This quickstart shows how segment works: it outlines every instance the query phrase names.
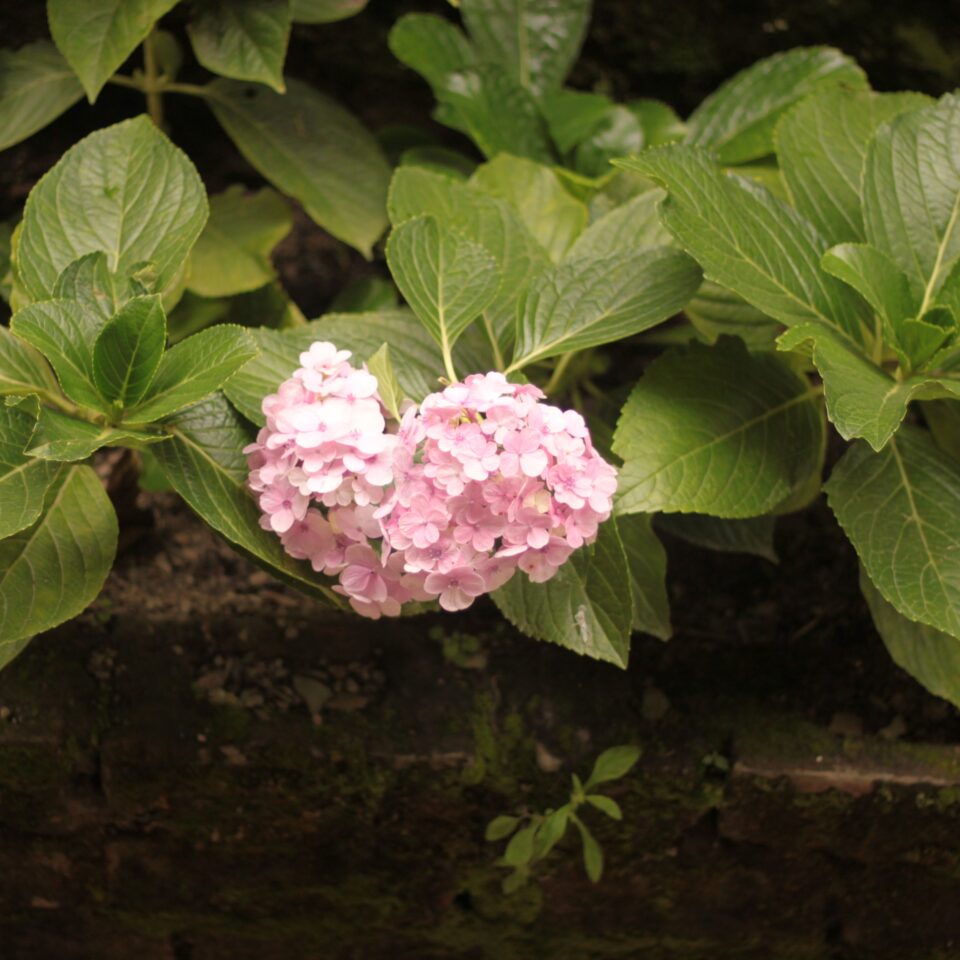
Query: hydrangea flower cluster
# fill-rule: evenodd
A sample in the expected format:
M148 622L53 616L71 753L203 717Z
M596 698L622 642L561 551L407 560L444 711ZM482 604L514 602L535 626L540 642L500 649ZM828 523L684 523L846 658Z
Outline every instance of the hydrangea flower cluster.
M541 402L545 395L536 386L512 384L499 372L469 376L406 410L400 423L390 420L378 396L376 378L348 363L350 354L327 343L316 343L300 357L302 367L262 404L267 423L249 448L250 484L259 497L263 526L278 533L288 554L310 561L315 570L340 577L335 589L347 596L355 610L367 616L396 615L406 601L436 599L445 610L464 610L479 596L503 586L519 568L535 583L551 579L575 549L595 539L599 525L610 516L617 473L594 449L582 416Z

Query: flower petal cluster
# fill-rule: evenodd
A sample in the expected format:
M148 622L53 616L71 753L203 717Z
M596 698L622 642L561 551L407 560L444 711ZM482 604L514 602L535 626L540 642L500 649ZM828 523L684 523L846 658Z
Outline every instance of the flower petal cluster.
M521 569L534 583L552 578L574 550L595 540L599 524L610 516L617 471L594 450L586 424L580 414L543 403L544 395L536 386L512 384L499 372L471 375L407 409L400 423L389 419L372 374L349 364L349 353L321 341L300 356L301 367L262 403L267 423L246 451L250 468L250 485L258 497L264 528L275 531L292 557L308 560L316 571L340 578L335 589L348 597L354 609L365 616L397 615L407 601L437 599L444 610L464 610L479 596L497 589Z

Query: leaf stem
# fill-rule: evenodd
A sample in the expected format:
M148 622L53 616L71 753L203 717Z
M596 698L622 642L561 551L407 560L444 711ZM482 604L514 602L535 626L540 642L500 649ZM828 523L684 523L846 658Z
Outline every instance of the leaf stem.
M451 383L457 383L459 379L456 373L453 362L451 348L444 328L442 336L441 348L446 375Z
M550 377L544 388L544 392L549 396L553 394L558 388L566 371L568 366L576 355L576 351L571 351L562 355L554 368Z
M485 314L483 316L483 326L491 346L495 366L498 371L504 371L505 367L505 362L494 332L490 323L489 317Z
M144 77L144 92L146 96L148 112L155 125L162 130L164 119L162 94L158 86L159 72L154 42L156 34L154 29L148 34L143 43Z
M131 76L120 74L115 74L109 78L108 83L136 90L146 95L151 92L162 93L177 93L201 97L206 97L208 93L205 87L199 85L169 81L159 78L149 84L143 75Z

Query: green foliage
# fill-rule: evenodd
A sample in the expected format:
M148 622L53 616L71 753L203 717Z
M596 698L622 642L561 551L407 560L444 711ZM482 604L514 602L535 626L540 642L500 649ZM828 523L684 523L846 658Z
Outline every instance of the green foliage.
M356 118L333 100L300 81L288 80L285 94L224 78L205 87L205 97L212 111L245 158L275 186L301 202L308 214L335 236L347 242L369 257L373 245L387 224L384 208L390 169L376 140Z
M618 494L618 512L703 513L726 518L754 517L770 512L807 482L811 473L818 470L823 438L823 422L816 390L773 355L750 355L738 340L722 339L713 348L694 343L687 348L671 350L651 364L624 406L614 439L614 451L624 459Z
M596 883L601 879L604 861L602 849L581 818L579 811L589 806L617 822L623 818L620 806L611 797L593 791L597 785L623 779L642 756L640 748L630 744L609 748L597 757L590 777L585 784L574 773L568 802L559 808L546 810L543 814L525 812L520 816L501 815L488 822L484 837L489 843L509 839L499 864L513 870L502 882L503 891L508 894L517 890L529 879L536 864L544 860L565 835L570 824L574 825L580 837L584 869L591 882Z
M517 627L528 635L563 646L578 653L626 667L634 613L631 571L616 522L611 520L601 526L596 542L575 552L555 576L544 583L535 583L518 574L492 595L500 611Z

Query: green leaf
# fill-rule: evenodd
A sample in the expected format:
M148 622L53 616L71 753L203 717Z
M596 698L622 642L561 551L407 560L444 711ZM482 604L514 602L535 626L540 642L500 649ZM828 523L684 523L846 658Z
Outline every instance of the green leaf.
M537 828L532 859L534 862L545 858L553 848L565 834L571 812L569 806L565 805L547 815Z
M828 417L844 439L864 438L876 450L881 449L896 431L903 420L910 400L922 384L918 381L896 380L869 360L861 350L840 332L823 324L809 323L788 330L777 340L780 350L793 350L808 341L812 342L813 360L822 378Z
M776 563L778 559L773 542L776 516L766 515L743 519L725 519L696 514L664 514L658 516L656 521L658 528L698 546L721 552L753 554ZM618 521L622 524L627 518L622 516Z
M590 16L591 0L558 0L532 5L522 0L461 0L461 13L479 54L483 59L506 66L520 83L538 95L560 87L578 55Z
M51 35L58 48L78 76L90 102L94 101L103 86L151 31L155 22L174 6L178 0L47 0L47 13Z
M960 464L940 451L926 431L905 425L879 454L862 442L851 446L835 468L826 486L829 504L855 549L870 579L884 597L901 615L958 637L960 629Z
M577 816L570 817L576 825L581 835L584 865L589 879L594 883L600 880L603 870L603 854L601 848L588 829Z
M400 157L398 166L410 165L420 167L460 181L468 179L476 168L476 162L463 154L447 148L429 145L425 145L405 150Z
M713 348L697 343L669 351L649 365L623 408L614 439L614 450L625 462L620 474L617 509L620 513L657 512L706 513L718 517L743 518L767 513L803 485L819 462L825 428L816 390L772 354L750 355L740 341L724 337Z
M780 168L794 206L831 242L862 241L865 237L861 199L861 177L868 145L878 128L892 117L931 102L929 98L916 93L880 94L867 90L838 86L823 90L803 100L785 115L776 130L776 150Z
M587 207L567 192L554 172L547 167L530 160L503 153L476 170L470 181L471 185L490 195L507 201L516 209L529 231L555 262L560 260L587 224L588 214Z
M467 133L486 156L491 159L501 152L509 152L548 164L554 159L545 124L532 94L504 69L491 63L481 63L446 75L441 85L435 88L435 94L443 107L452 113L441 111L436 118Z
M93 352L93 372L95 383L102 396L122 408L133 406L143 397L151 383L161 361L166 343L166 320L158 295L131 299L104 325L96 341Z
M33 524L41 513L47 489L56 477L58 466L47 461L35 459L23 453L35 428L35 418L18 407L0 405L0 541Z
M249 470L242 449L252 439L240 418L221 395L217 394L180 413L166 424L172 439L151 448L173 488L205 522L252 559L273 574L314 595L322 596L339 604L339 598L329 590L326 579L314 573L307 562L295 560L284 551L279 538L259 526L260 512L247 486Z
M932 693L960 707L960 641L955 637L920 623L907 619L885 600L861 567L860 585L869 607L876 628L894 661Z
M697 333L705 342L713 344L722 336L737 336L752 350L774 350L776 338L783 330L781 325L748 303L735 293L707 279L685 307L684 312Z
M537 827L533 823L517 831L512 837L506 848L502 859L504 864L509 866L518 867L529 863L533 855L533 848Z
M604 750L596 759L591 773L583 789L588 790L602 783L620 779L628 773L638 761L642 752L639 747L632 745L621 745Z
M935 301L936 295L960 251L960 96L946 95L934 106L899 115L879 129L869 148L863 173L863 198L866 233L868 241L888 255L908 276L913 294L920 302L919 314L923 314Z
M390 346L384 342L381 347L368 359L367 366L370 373L378 380L378 394L383 404L397 421L401 420L400 405L404 396L390 358Z
M844 284L820 271L820 258L827 247L826 241L797 213L758 186L726 176L704 151L680 145L661 148L640 157L617 161L617 165L655 179L666 187L670 196L660 205L663 222L681 245L702 264L706 278L732 290L761 311L789 326L816 319L840 327L860 341L862 308L854 294Z
M545 94L540 101L541 111L547 123L550 134L560 154L568 154L578 145L590 138L602 123L613 103L609 98L601 94L591 93L569 89L564 89Z
M124 418L132 422L150 422L160 420L207 397L222 386L248 362L257 355L257 346L251 335L243 328L232 325L220 324L178 342L164 354L149 389L141 402L129 410Z
M26 394L41 390L57 392L58 386L55 377L41 354L15 336L5 327L0 324L0 396Z
M683 139L686 134L686 126L669 104L653 99L639 99L630 101L627 106L639 119L643 135L644 144L647 148L661 146Z
M242 186L234 185L222 193L210 197L210 216L191 253L191 267L186 289L203 297L221 297L254 290L273 280L276 274L270 258L271 251L292 229L292 215L288 203L272 189L267 188L248 194Z
M50 629L80 613L98 594L113 562L117 543L118 529L116 516L100 481L92 469L84 464L64 468L50 488L40 517L29 527L0 541L0 663L18 642Z
M581 654L626 668L634 606L628 588L630 577L626 554L615 523L601 524L596 544L576 550L553 578L544 583L533 583L520 572L492 595L501 612L521 631L538 639L558 644Z
M490 821L485 830L485 840L489 842L495 842L503 839L512 834L520 822L520 818L515 816L501 815Z
M779 53L758 62L733 77L702 102L687 121L687 143L712 148L723 164L736 164L767 156L774 152L774 132L778 120L790 107L814 91L829 85L863 90L868 85L864 73L854 62L839 51L828 47L808 47Z
M53 289L53 299L77 301L84 310L98 315L104 320L109 320L123 304L141 290L140 286L135 280L118 277L110 271L106 252L99 251L87 254L67 265L57 279Z
M494 258L481 246L455 233L442 230L433 217L421 217L396 226L389 237L386 249L387 261L395 282L406 300L446 355L457 339L472 322L477 319L497 293L500 278Z
M127 429L118 429L74 418L63 413L43 407L40 413L26 452L32 456L51 461L72 462L83 460L102 447L120 445L141 446L163 440L165 435Z
M639 117L627 107L615 104L609 107L592 133L576 147L574 158L574 167L580 173L590 177L601 177L605 174L613 174L609 163L614 158L630 154L639 153L644 146L644 136Z
M475 52L470 42L459 28L446 19L430 14L406 14L398 19L390 31L388 38L390 50L398 60L413 69L429 82L436 92L442 91L447 75L474 66L477 61Z
M514 208L505 201L491 197L442 175L421 169L401 168L395 173L391 185L388 205L391 222L395 225L421 215L433 216L445 231L455 230L471 241L479 244L492 255L500 272L500 283L496 294L484 313L485 323L493 334L501 351L506 354L514 340L517 303L530 281L544 270L549 262L547 254L526 228Z
M823 255L821 262L824 270L842 280L862 295L876 313L894 325L905 319L916 315L920 303L912 295L907 277L884 253L868 244L845 243L831 248Z
M292 15L294 21L313 24L334 22L354 16L366 7L368 0L292 0Z
M668 246L674 242L672 236L660 223L658 206L665 196L665 192L659 188L642 193L610 211L598 219L579 235L569 250L567 257L571 260L583 257L612 257L630 248L641 247Z
M325 229L369 258L373 245L387 225L385 205L390 168L376 139L355 117L335 101L302 82L289 79L285 96L263 88L228 80L217 80L206 88L208 105L245 158L278 189L300 201L308 214Z
M55 48L47 41L37 41L15 50L0 50L0 151L24 140L48 124L84 96L83 91L75 75Z
M665 583L667 561L666 554L662 544L652 528L650 516L641 514L613 518L609 522L617 525L625 550L630 572L633 603L632 629L653 635L662 640L668 640L672 634L669 601Z
M207 204L203 186L192 163L144 115L92 133L66 152L32 190L26 203L16 260L25 289L35 300L50 296L63 269L86 253L102 251L108 255L108 267L113 273L128 276L134 266L151 260L156 270L156 290L161 290L174 278L207 219Z
M73 302L62 300L46 300L28 306L14 315L11 322L11 329L15 335L43 353L53 366L64 393L76 403L105 412L108 408L95 385L93 369L93 346L104 324L102 317Z
M535 361L625 338L649 328L679 312L701 284L701 274L698 265L684 253L670 247L632 249L611 257L589 257L567 260L547 271L530 285L518 321L515 360L509 369L518 369Z
M377 276L359 278L346 284L330 304L330 313L362 313L394 310L399 307L399 299L396 287L389 279Z
M410 311L401 309L352 314L330 314L304 326L282 331L259 329L250 331L259 348L259 354L225 385L224 391L230 400L247 419L259 425L265 422L260 408L264 397L276 391L281 382L289 378L299 365L299 355L315 341L325 340L352 351L354 364L369 360L385 342L390 343L391 360L404 395L418 401L438 388L438 379L443 369L443 361L436 343ZM460 369L476 371L484 369L484 362L463 349L468 345L464 339L456 355Z
M602 812L607 816L615 820L621 820L623 815L621 809L617 803L612 799L603 795L595 794L591 794L586 796L586 802Z
M188 25L187 30L197 61L213 72L230 78L267 84L279 93L284 93L283 67L291 28L291 0L202 0L197 6L196 18Z

